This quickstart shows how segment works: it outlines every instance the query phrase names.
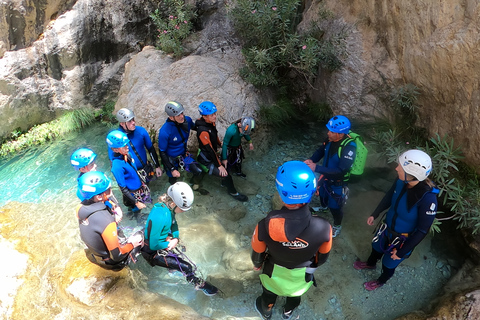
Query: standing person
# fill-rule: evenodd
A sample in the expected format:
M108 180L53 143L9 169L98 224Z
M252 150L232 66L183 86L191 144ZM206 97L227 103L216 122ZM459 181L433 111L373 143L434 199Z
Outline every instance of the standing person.
M245 157L243 148L241 142L242 137L244 137L249 145L250 150L254 149L253 143L249 135L255 129L255 120L251 117L243 117L228 127L224 137L222 148L222 163L230 174L234 174L243 178L247 177L242 171L242 162Z
M322 209L330 208L334 221L333 226L333 237L339 236L342 228L341 224L343 219L343 206L346 200L346 195L348 195L348 182L350 175L350 171L356 156L356 144L352 140L345 145L341 143L347 139L351 126L349 119L342 115L338 115L331 118L326 125L328 129L327 138L323 143L305 163L316 173L320 175L319 182L319 193ZM323 158L322 166L315 164Z
M87 247L86 253L89 260L103 268L109 270L119 271L127 265L130 259L135 261L135 253L139 250L143 243L143 234L137 233L128 238L125 243L120 243L117 232L117 223L114 217L114 213L109 206L105 203L112 195L110 179L101 172L96 171L92 171L80 176L78 183L78 188L84 199L81 204L77 209L77 217L79 222L80 234L81 238Z
M187 144L190 132L194 127L194 121L188 116L184 115L184 109L183 105L175 101L171 101L166 104L165 109L168 117L165 123L159 131L158 140L159 151L162 162L165 169L171 185L174 184L181 175L181 171L185 170L191 172L195 175L200 175L203 170L199 168L187 149Z
M107 135L106 141L113 154L112 166L111 170L122 193L124 205L131 209L134 214L133 217L138 217L138 214L142 209L146 207L145 203L151 203L150 190L137 171L134 160L129 151L129 140L126 134L118 130L114 130Z
M382 272L378 279L364 283L364 287L370 291L374 290L384 285L394 274L396 268L402 261L410 256L413 250L426 236L435 218L437 207L437 195L439 191L428 177L432 169L432 162L430 156L422 151L413 149L405 152L400 156L396 170L398 177L391 188L386 194L372 214L367 220L367 224L371 226L380 213L388 209L386 216L372 242L372 251L367 262L355 261L354 268L358 270L365 269L375 269L377 261L382 258Z
M162 173L157 153L149 135L145 128L136 125L134 112L126 108L122 108L117 113L116 117L119 122L119 126L118 130L126 134L130 142L131 155L134 161L139 174L143 175L147 183L155 177L153 176L160 177ZM154 166L148 161L147 154L145 150L147 149ZM113 154L109 148L109 158L113 161Z
M217 108L211 101L204 101L199 106L200 118L196 120L195 125L200 151L197 158L198 163L204 166L209 175L214 175L222 178L222 185L226 187L229 194L235 199L243 202L248 201L248 197L238 192L235 187L231 175L228 174L227 170L223 165L218 156L217 151L221 144L216 127L216 116ZM198 176L194 176L194 191L205 174L203 173Z
M316 180L314 174L306 164L299 161L288 161L278 168L276 179L276 187L284 206L279 210L272 211L257 224L252 239L252 261L254 265L254 270L260 270L263 264L263 270L260 276L263 292L255 301L255 308L263 319L271 319L272 309L278 296L287 296L282 315L283 319L291 319L294 310L300 303L302 294L306 292L315 281L313 274L317 267L325 262L331 249L332 241L330 224L323 218L311 215L308 205L316 189Z
M179 237L178 225L175 216L181 212L190 210L193 203L194 197L193 192L189 185L184 182L177 182L168 188L167 193L163 195L159 198L160 202L156 203L152 209L147 219L145 229L145 245L142 249L142 255L151 266L160 266L172 270L176 270L183 273L187 281L195 286L195 290L201 290L206 296L214 296L219 291L216 287L196 276L196 267L187 256L178 249Z

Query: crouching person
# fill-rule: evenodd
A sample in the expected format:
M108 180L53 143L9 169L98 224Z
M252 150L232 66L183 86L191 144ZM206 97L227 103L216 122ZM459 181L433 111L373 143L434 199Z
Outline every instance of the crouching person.
M84 199L77 209L77 217L79 222L80 234L82 240L88 248L86 251L88 259L92 262L107 270L119 271L129 264L130 260L136 261L135 256L143 244L143 232L137 232L126 240L121 242L117 233L117 225L114 212L106 203L112 195L111 186L111 181L104 173L96 171L84 173L79 179L78 184L79 192Z
M201 290L206 296L212 296L219 292L217 288L200 278L195 274L196 270L196 266L182 251L178 249L179 235L178 225L175 218L175 214L191 209L194 198L193 192L190 186L183 182L176 182L168 188L167 193L159 197L160 202L156 203L152 209L147 219L145 230L145 245L142 249L142 256L148 261L151 266L160 266L168 269L180 271L186 278L189 283L193 284L196 290Z

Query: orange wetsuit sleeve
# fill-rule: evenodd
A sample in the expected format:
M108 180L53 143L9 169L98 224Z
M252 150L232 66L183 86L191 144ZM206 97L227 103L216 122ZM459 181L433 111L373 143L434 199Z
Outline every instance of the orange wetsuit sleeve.
M330 232L329 241L325 242L319 247L318 252L321 254L325 254L329 253L332 247L332 228L330 225Z
M111 222L105 229L102 234L102 238L106 245L109 252L114 252L117 248L120 253L121 254L125 254L130 252L134 248L132 244L131 243L127 243L123 246L119 243L118 239L117 230L117 225L115 222Z
M266 245L264 241L259 240L258 235L258 223L257 225L254 232L252 237L251 244L253 250L258 253L262 253L266 251L267 246Z
M216 167L222 166L221 162L216 153L216 150L213 149L213 146L211 142L209 133L206 131L203 132L201 132L199 136L199 140L203 145L209 147L206 149L209 149L208 152L211 161L214 162L216 161Z
M207 145L208 145L212 146L210 141L210 137L207 131L203 131L205 132L201 132L199 136L199 139L202 144L206 146Z

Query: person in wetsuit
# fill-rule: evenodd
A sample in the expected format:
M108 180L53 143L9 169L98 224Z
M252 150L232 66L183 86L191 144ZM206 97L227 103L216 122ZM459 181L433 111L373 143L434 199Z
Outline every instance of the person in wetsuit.
M179 234L178 225L175 216L179 213L185 211L190 210L193 203L194 197L193 192L190 186L184 182L177 182L168 188L167 193L160 197L160 202L156 203L152 209L147 219L145 229L145 245L142 249L142 255L152 267L159 266L174 270L180 271L185 276L187 281L195 286L195 290L201 290L206 296L214 296L219 291L216 287L196 276L196 267L181 250L178 250Z
M127 265L130 259L135 260L135 251L139 250L143 243L143 236L140 232L133 235L124 242L120 242L117 232L117 223L114 217L114 213L106 203L112 194L111 187L111 181L104 173L96 171L92 171L86 173L79 178L78 184L78 188L84 199L77 209L77 218L79 223L80 235L82 240L88 248L86 251L87 258L92 262L107 270L119 271Z
M236 191L233 180L220 160L217 154L217 150L221 147L221 142L218 136L218 132L215 125L217 109L215 105L209 101L204 101L199 106L200 118L196 120L195 125L200 152L197 157L197 162L203 166L204 170L210 175L214 175L222 178L222 185L226 187L229 194L235 199L243 202L248 201L248 197ZM198 187L205 172L198 176L194 176L194 190Z
M129 140L129 147L131 152L131 156L140 175L143 175L147 184L155 177L160 177L162 173L156 150L146 129L136 125L134 112L126 108L122 108L117 112L116 117L119 122L119 126L118 130L125 133ZM114 157L113 153L109 148L109 157L112 161ZM153 165L148 161L147 154L145 150L147 150L153 163Z
M354 162L356 154L356 144L352 141L341 147L343 141L347 139L351 126L349 119L342 115L338 115L331 118L326 125L328 129L327 138L323 143L305 163L316 173L320 175L319 182L319 193L322 209L330 209L334 220L333 225L333 237L338 236L341 232L343 216L343 206L345 203L348 192L348 187L349 173ZM315 164L323 158L322 166ZM342 148L339 156L338 148Z
M188 116L184 115L184 109L183 105L175 101L171 101L166 104L165 109L168 117L165 123L159 131L158 140L158 144L160 156L163 165L169 178L169 184L174 184L181 175L180 172L185 170L194 174L192 175L200 175L203 171L197 165L193 158L187 150L187 144L190 132L194 127L194 121Z
M271 319L272 310L278 296L285 296L286 300L282 315L283 319L290 319L295 309L301 302L301 297L315 282L313 274L317 267L326 261L332 246L332 230L330 224L323 218L311 215L308 204L316 190L316 180L314 174L305 163L298 161L288 161L278 168L276 176L276 187L284 206L279 210L272 211L258 223L254 232L251 243L252 247L252 260L255 270L263 269L260 276L263 292L255 301L255 308L263 319Z
M370 291L374 290L384 285L394 274L396 268L401 262L409 257L414 249L426 236L435 218L437 210L437 195L439 191L428 177L432 169L432 162L430 156L423 151L413 149L405 152L399 157L396 169L398 177L372 214L367 220L367 224L372 226L375 219L379 217L380 213L388 209L385 218L372 242L372 251L367 261L363 262L359 260L355 261L354 268L358 270L367 269L375 269L377 261L382 259L382 271L378 279L364 283L364 287Z
M106 141L113 154L111 170L123 195L123 202L133 213L133 218L138 217L141 210L146 207L145 203L151 203L150 190L138 172L135 165L135 161L129 151L129 140L126 134L118 130L112 130L107 136Z
M228 127L223 140L222 151L221 157L223 166L225 167L230 174L234 174L241 177L246 178L246 176L242 171L242 162L245 157L243 148L241 142L242 137L246 139L250 150L254 149L253 143L249 134L255 129L255 120L250 117L243 117L232 124Z

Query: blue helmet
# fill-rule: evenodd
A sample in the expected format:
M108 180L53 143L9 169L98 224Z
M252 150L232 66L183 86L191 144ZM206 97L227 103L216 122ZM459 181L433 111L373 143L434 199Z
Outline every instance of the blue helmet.
M201 115L209 115L213 114L218 111L217 110L216 106L211 102L209 101L203 101L199 106L199 111Z
M73 153L70 160L72 165L77 170L84 167L88 165L94 161L97 155L91 150L86 148L80 148Z
M351 124L348 118L344 116L340 115L331 118L326 125L329 131L336 133L339 133L348 134L350 130L351 126Z
M111 181L104 173L97 171L93 171L83 174L78 180L78 193L85 199L90 199L96 195L98 195L108 190L111 186Z
M276 176L276 188L283 202L287 204L294 204L309 203L316 190L316 179L314 174L306 163L299 161L288 161L279 167Z
M112 148L121 148L128 144L130 141L125 133L119 130L112 130L107 136L106 141L109 147Z

